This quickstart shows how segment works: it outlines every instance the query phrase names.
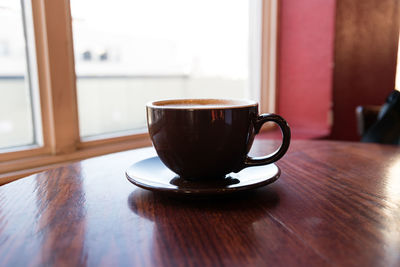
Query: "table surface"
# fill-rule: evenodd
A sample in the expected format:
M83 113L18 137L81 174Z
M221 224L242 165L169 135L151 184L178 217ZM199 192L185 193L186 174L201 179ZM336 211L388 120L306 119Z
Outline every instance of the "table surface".
M89 159L28 177L0 187L0 266L55 265L69 266L84 265L122 266L126 265L153 266L221 266L247 266L252 265L295 266L299 265L316 266L334 265L345 266L400 266L400 148L386 145L323 141L293 141L287 155L276 164L283 170L280 179L275 183L252 191L216 198L179 198L162 195L141 189L128 182L124 174L125 169L142 155L143 150L135 150ZM272 141L256 141L255 148L257 153L269 151L276 143Z

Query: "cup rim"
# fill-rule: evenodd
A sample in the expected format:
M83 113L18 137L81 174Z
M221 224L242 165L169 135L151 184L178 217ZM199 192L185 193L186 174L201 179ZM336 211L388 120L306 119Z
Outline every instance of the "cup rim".
M185 99L167 99L151 101L146 104L146 107L160 109L185 110L191 110L214 109L232 109L253 107L259 105L256 101L248 99L238 99L216 98L189 98ZM197 106L187 107L193 104L197 104ZM205 104L210 102L212 104Z

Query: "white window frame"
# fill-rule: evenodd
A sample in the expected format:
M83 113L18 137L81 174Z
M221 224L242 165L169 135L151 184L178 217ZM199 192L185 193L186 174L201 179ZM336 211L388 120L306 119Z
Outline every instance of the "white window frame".
M48 1L44 0L31 0L34 29L39 92L41 124L43 144L39 147L21 147L16 151L0 153L0 185L27 175L59 165L63 163L99 155L152 145L147 133L143 133L89 140L80 139L79 131L73 41L70 6L69 0ZM250 0L250 11L260 11L251 20L254 31L250 33L250 58L251 88L249 97L259 99L260 105L260 112L274 112L276 99L276 62L277 42L278 0Z

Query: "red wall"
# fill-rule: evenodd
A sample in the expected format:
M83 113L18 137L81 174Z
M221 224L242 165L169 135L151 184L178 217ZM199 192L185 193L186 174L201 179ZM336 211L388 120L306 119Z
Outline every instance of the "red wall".
M280 4L278 53L278 93L277 112L287 119L295 135L297 131L319 131L326 134L329 132L330 126L328 118L331 106L334 41L335 11L335 0L282 0Z

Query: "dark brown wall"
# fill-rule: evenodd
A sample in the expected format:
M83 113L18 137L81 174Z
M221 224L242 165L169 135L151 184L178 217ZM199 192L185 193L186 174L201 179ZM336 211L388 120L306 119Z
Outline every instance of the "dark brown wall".
M333 124L331 138L345 140L359 140L356 130L355 109L357 105L376 104L382 104L389 93L394 89L399 25L400 17L399 8L400 0L336 0L336 16L333 83Z

